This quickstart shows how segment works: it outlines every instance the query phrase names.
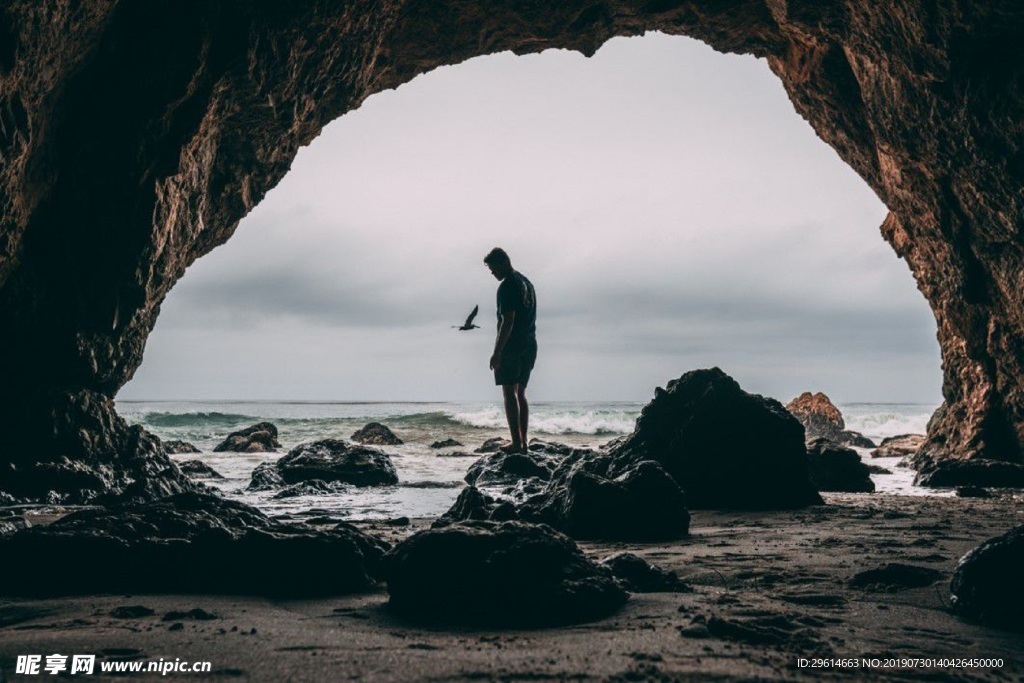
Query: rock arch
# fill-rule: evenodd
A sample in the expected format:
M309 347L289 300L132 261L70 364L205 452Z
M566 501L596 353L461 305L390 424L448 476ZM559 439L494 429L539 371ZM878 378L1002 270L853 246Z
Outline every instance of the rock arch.
M393 88L433 68L501 50L526 53L561 47L591 54L609 38L653 30L698 38L719 50L764 56L801 114L891 209L881 232L909 265L935 314L943 358L945 403L932 420L923 455L1020 460L1024 438L1024 146L1024 52L1024 12L1011 0L972 3L914 0L882 5L860 0L570 0L554 3L525 0L383 0L373 3L131 2L11 1L0 10L0 420L5 447L0 454L0 489L26 497L57 489L70 500L93 498L99 490L145 497L189 488L152 438L118 418L111 399L137 368L163 299L190 263L228 239L240 220L287 171L293 156L327 124L378 91Z

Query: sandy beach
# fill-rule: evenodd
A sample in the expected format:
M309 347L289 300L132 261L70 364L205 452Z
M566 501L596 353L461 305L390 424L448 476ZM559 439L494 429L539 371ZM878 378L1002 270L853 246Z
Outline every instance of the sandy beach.
M34 678L11 675L18 654L97 654L97 672L91 680L104 680L99 661L211 661L211 674L170 673L191 680L313 681L512 680L647 680L704 679L809 680L872 679L1018 680L1024 671L1024 644L1019 635L967 623L950 614L948 582L959 558L978 543L1024 522L1024 498L1018 493L975 499L825 493L826 505L800 511L751 513L694 511L690 538L669 544L582 543L585 553L597 559L626 549L680 575L693 592L634 594L621 612L595 623L539 630L483 630L426 628L388 614L385 591L326 599L281 601L247 597L167 595L107 595L5 602L0 610L0 668L12 681ZM1003 668L961 668L939 674L937 668L868 668L865 658L947 658L1002 658ZM859 586L854 576L894 563L935 571L927 586L907 587L876 579ZM407 528L367 522L359 526L393 543L428 525L430 520L415 520ZM799 659L855 659L858 666L825 670L800 665ZM117 607L142 605L153 614L118 618L111 614ZM202 620L164 615L197 608L216 618ZM159 674L131 674L132 681L161 678ZM80 558L69 558L68 572Z

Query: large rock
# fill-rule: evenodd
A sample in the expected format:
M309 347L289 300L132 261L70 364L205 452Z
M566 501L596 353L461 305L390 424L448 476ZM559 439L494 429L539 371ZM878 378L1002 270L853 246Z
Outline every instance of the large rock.
M281 448L278 438L278 431L276 426L269 422L261 422L248 427L231 433L219 444L214 448L214 452L238 452L249 453L274 452Z
M35 486L36 463L80 462L110 494L156 497L191 486L156 450L132 447L129 427L113 412L113 397L136 371L165 296L194 262L231 237L238 224L285 175L298 151L317 137L324 126L383 90L393 89L428 71L484 54L569 49L591 55L609 38L656 31L700 39L719 51L757 55L781 81L797 113L860 175L889 209L881 233L911 270L934 313L942 358L944 403L931 422L923 449L929 457L1002 458L1021 462L1024 435L1024 307L1018 275L1024 270L1022 183L1019 152L1024 118L1023 64L1013 56L1024 32L1014 2L939 3L907 0L894 12L889 3L812 2L604 3L582 0L530 4L506 1L448 3L248 3L243 11L225 12L220 3L69 3L9 0L0 24L0 330L18 331L0 335L0 477L28 496L89 500L97 493L61 478L62 491ZM82 403L107 404L101 411L80 408Z
M196 478L202 478L223 479L223 476L207 464L199 460L188 460L177 463L182 472L191 477Z
M195 446L188 442L180 440L166 440L162 442L166 453L171 454L187 454L200 453L201 451Z
M386 544L349 527L323 532L283 524L244 504L202 494L181 494L147 504L82 510L46 526L34 527L0 539L0 556L26 560L5 563L4 592L9 595L56 595L111 593L218 593L294 597L340 594L370 589Z
M633 553L627 552L619 552L601 560L600 564L609 568L618 579L632 592L640 593L659 592L692 592L692 588L680 580L675 572L666 570L650 563Z
M804 392L785 406L801 423L805 429L807 439L822 437L838 443L845 428L845 423L841 412L824 393L819 393Z
M807 444L808 465L812 482L819 491L838 492L874 492L875 486L870 477L871 470L861 459L857 452L824 438L815 438Z
M982 459L960 460L942 459L937 461L930 460L917 463L920 468L915 478L915 485L935 488L969 486L974 487L1005 488L1024 488L1024 466L1014 463Z
M602 474L599 467L593 467L594 458L582 457L551 483L542 495L520 508L520 516L548 522L574 538L601 540L660 541L684 537L688 534L690 516L687 509L687 497L676 482L656 461L641 461L618 475Z
M990 625L1024 632L1024 583L1021 579L1020 570L1024 563L1024 526L1020 526L1007 533L989 540L969 552L959 561L951 583L953 609L962 616Z
M272 466L286 485L312 480L320 480L324 482L339 482L360 486L392 485L398 482L397 472L388 455L376 449L353 445L337 439L326 439L298 445ZM258 477L255 471L250 488L273 484L273 475L260 471Z
M561 458L549 456L540 451L530 451L526 453L511 453L497 452L485 454L470 466L464 479L468 484L481 486L507 483L520 479L534 477L548 481Z
M656 392L655 398L642 410L633 433L610 452L618 472L631 462L655 459L685 492L691 508L792 509L823 503L810 480L802 425L776 400L744 392L734 380L718 368L688 372Z
M872 458L895 457L907 458L915 456L925 441L926 436L918 434L904 434L901 435L884 438L879 445L871 454Z
M447 623L492 626L554 625L598 619L614 612L626 602L628 595L609 570L586 558L570 539L547 526L512 521L503 523L483 521L461 523L420 532L396 546L385 558L384 572L389 596L389 608L401 615L434 624Z
M371 422L366 425L352 434L352 440L362 444L373 445L400 445L404 443L401 439L394 434L387 426L377 422Z
M442 440L438 440L430 444L430 449L441 449L459 447L463 447L462 443L452 438L447 438Z

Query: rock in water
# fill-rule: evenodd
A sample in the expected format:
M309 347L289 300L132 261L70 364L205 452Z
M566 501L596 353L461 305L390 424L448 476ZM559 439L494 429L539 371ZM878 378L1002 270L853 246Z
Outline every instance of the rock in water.
M262 452L276 452L281 446L277 439L278 433L276 426L268 422L261 422L230 434L219 444L214 448L214 452L245 452L249 453Z
M871 453L871 457L875 458L882 457L903 457L914 456L925 441L925 436L917 434L905 434L896 436L884 438L881 442L878 448Z
M924 459L918 461L919 470L914 482L917 486L938 488L964 486L998 488L1024 488L1024 465L1008 462L976 458L971 460L943 459L938 460Z
M461 523L417 533L394 548L385 558L384 573L390 598L389 607L399 614L428 622L496 626L549 625L581 622L602 618L620 608L629 597L610 570L588 559L569 538L547 526L513 521L503 522L478 521Z
M359 443L371 445L400 445L404 443L401 439L394 434L388 427L380 423L372 422L352 434L351 439Z
M844 430L840 434L837 440L840 445L868 448L875 448L876 444L871 439L856 431Z
M191 477L198 478L204 478L223 479L224 477L207 464L199 460L188 460L177 463L182 472Z
M191 443L179 440L170 440L162 442L166 453L171 454L185 454L200 453L201 451Z
M527 453L510 453L498 452L485 454L470 466L464 480L471 485L491 485L510 482L525 478L534 477L544 480L549 480L557 465L559 459L532 451Z
M959 562L951 582L952 602L953 610L962 616L989 625L1024 632L1024 583L1021 579L1020 570L1024 563L1024 524L1002 535L986 541L966 554Z
M804 392L787 404L786 409L798 419L804 427L807 439L823 437L835 442L840 441L840 436L845 429L845 423L841 412L824 393L819 393Z
M321 480L325 482L341 482L359 486L393 485L398 482L397 472L389 456L380 450L350 444L338 439L326 439L298 445L273 465L273 469L279 474L283 484L294 484L310 480ZM261 487L273 487L275 477L264 470L262 464L254 473L249 490L257 490Z
M452 438L446 438L446 439L433 442L430 446L431 449L440 449L457 447L461 447L464 445L462 443Z
M481 446L474 450L474 453L481 454L498 452L501 448L511 445L511 440L500 437L494 437L485 441Z
M861 461L859 454L855 451L824 438L815 438L807 444L808 465L812 482L819 491L840 492L874 492L875 486L870 477L870 468Z
M609 452L620 471L626 462L646 460L658 461L684 490L691 508L792 509L823 503L810 480L802 426L777 400L744 392L734 380L718 368L688 372L656 392L655 398L642 410L633 433Z
M147 504L81 510L46 526L32 527L0 540L0 556L28 558L32 561L6 563L4 592L11 594L44 596L103 593L216 593L295 597L341 594L368 590L387 545L350 527L327 531L316 531L280 523L247 505L204 494L179 494Z

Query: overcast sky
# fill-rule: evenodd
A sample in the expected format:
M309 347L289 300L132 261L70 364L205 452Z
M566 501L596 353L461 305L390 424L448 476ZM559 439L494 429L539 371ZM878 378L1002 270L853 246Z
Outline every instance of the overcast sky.
M823 390L838 401L939 401L941 376L934 321L906 266L883 241L877 229L887 212L865 183L798 116L763 60L716 53L695 40L655 35L611 41L591 59L559 50L531 56L495 55L431 72L392 92L381 93L331 125L295 159L291 172L241 224L232 240L192 266L167 299L136 378L119 393L121 399L475 400L498 396L487 366L494 330L495 281L481 262L490 247L503 246L537 289L539 357L530 390L535 400L647 400L658 385L691 369L719 365L749 390L787 400L803 390ZM477 303L483 329L465 333L452 330Z

